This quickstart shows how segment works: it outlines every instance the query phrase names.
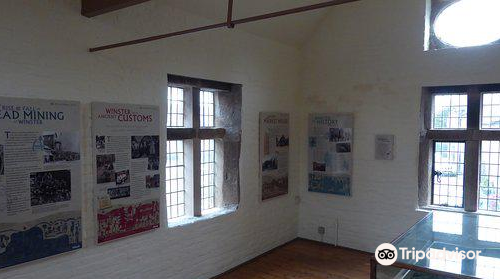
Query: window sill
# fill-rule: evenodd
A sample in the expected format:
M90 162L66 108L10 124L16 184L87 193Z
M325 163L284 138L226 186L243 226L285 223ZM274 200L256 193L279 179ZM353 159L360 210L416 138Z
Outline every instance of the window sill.
M473 213L465 211L463 208L458 208L446 207L442 206L428 205L429 206L424 206L417 208L417 211L421 212L440 211L452 212L467 213Z
M500 217L500 212L494 212L478 210L477 212L468 212L461 208L452 208L440 206L436 206L430 205L429 206L425 206L417 208L417 211L420 212L440 211L447 212L454 212L461 213L478 215L491 216Z
M221 216L230 214L236 212L236 211L238 207L239 206L236 205L222 208L216 208L206 211L203 216L197 217L182 217L174 219L168 220L167 219L168 228L172 228L184 226L196 223L197 222L204 221L216 218Z
M461 131L459 132L463 131L467 131L467 128L432 128L428 130L431 131Z

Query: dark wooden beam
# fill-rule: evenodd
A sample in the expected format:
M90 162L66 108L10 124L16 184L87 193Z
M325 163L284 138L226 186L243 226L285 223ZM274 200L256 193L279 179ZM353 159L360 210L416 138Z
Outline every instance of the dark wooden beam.
M167 128L167 140L186 140L198 138L201 139L218 139L223 138L226 134L226 130L222 128L202 128L198 129L192 128Z
M92 17L131 6L146 2L151 0L81 0L81 14L86 17Z
M196 138L196 130L193 128L168 128L167 131L167 140L185 140L192 139Z
M154 36L146 37L129 41L90 48L88 52L94 52L121 47L138 44L159 40L167 38L189 34L209 30L228 27L232 28L236 25L259 21L289 15L315 10L348 3L362 1L360 0L331 0L329 1L318 4L306 6L275 12L240 19L236 20L232 20L232 12L228 10L228 19L224 22L178 31ZM232 3L230 0L228 6L232 10Z
M225 136L226 132L226 130L222 128L211 129L209 128L205 129L201 128L200 130L199 128L198 137L201 139L217 139L222 138Z
M183 85L187 85L203 89L207 88L226 91L232 91L232 84L224 82L210 80L180 76L181 75L168 74L167 77L169 84L181 86Z
M232 23L233 5L233 0L228 0L227 18L227 27L230 28L234 28L234 24Z

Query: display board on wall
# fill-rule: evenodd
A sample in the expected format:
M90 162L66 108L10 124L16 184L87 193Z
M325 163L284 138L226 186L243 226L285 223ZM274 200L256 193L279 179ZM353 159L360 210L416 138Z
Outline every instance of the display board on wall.
M80 109L79 102L0 97L0 244L0 268L3 268L82 248L81 200Z
M276 113L260 112L260 167L262 196L262 200L266 200L275 197L287 194L288 190L289 141L289 114L285 113Z
M94 155L94 201L98 244L154 229L160 227L160 173L159 108L155 106L101 103L92 103L92 132Z
M352 158L353 116L348 114L309 114L308 137L308 179L309 191L346 196L351 196Z

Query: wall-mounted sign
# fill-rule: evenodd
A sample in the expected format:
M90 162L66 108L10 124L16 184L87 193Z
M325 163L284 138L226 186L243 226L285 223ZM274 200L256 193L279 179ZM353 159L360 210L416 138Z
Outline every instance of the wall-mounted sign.
M0 268L6 267L82 248L81 202L80 108L79 102L12 98L0 97L0 248Z
M97 243L102 243L160 227L160 173L159 108L155 106L97 103L92 103L92 137L94 149L94 204L96 215Z
M288 190L289 141L289 114L285 113L274 113L260 112L260 164L262 200L266 200L275 197L287 194Z
M378 160L393 160L394 158L394 146L395 136L393 135L376 135L375 140L375 159Z
M353 141L353 116L345 114L309 114L308 141L308 171L309 191L346 196L351 196L352 159Z

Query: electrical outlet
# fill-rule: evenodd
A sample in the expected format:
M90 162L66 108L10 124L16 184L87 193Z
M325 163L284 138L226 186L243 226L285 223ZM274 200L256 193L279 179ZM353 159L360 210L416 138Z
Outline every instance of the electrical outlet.
M318 229L318 234L323 235L325 235L326 232L326 228L322 226L319 226Z

